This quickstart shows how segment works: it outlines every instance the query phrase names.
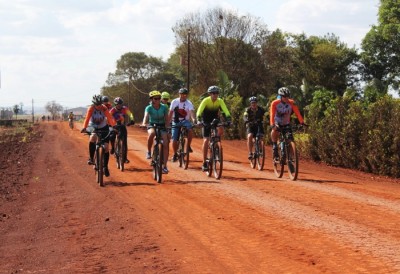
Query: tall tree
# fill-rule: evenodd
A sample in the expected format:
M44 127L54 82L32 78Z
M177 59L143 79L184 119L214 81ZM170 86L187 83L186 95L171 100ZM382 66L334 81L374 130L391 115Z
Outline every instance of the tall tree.
M61 112L63 109L63 107L59 104L54 101L53 101L46 103L45 108L52 116L52 118L57 117L60 111Z
M363 76L365 80L377 79L383 82L387 89L389 86L399 91L399 84L400 80L399 76L400 70L400 4L398 0L381 0L378 15L378 25L373 25L370 30L364 38L362 42L362 51L361 55L364 66Z

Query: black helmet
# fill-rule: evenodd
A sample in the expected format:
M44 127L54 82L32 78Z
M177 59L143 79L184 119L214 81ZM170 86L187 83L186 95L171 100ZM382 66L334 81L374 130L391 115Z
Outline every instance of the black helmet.
M123 102L122 98L118 97L117 96L114 100L114 104L117 105L122 105L123 103Z
M109 98L107 96L103 96L102 99L103 104L104 103L108 103L109 102Z
M188 94L189 93L187 89L186 88L182 88L180 89L179 90L179 94Z
M290 97L290 91L289 89L285 87L281 87L280 89L279 87L278 94L278 95L286 97Z
M220 92L220 88L217 86L210 86L207 91L209 93L218 93Z
M97 105L97 106L102 104L102 96L100 95L94 95L92 99L92 103L95 105Z
M257 100L258 102L257 97L253 96L249 98L249 102L251 103L252 102L257 102Z

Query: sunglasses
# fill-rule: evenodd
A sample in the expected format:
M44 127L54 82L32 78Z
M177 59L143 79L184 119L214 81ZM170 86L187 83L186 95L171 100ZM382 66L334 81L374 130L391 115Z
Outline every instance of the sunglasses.
M220 94L216 92L210 92L210 94L215 95L216 94Z
M157 98L153 98L153 100L157 100L157 101L161 99L160 97L155 97Z

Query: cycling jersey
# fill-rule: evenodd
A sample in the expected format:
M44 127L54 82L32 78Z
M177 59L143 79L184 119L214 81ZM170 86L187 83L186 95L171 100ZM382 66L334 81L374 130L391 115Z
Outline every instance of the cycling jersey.
M180 98L175 98L171 103L170 108L173 112L172 121L176 123L183 120L188 120L189 122L191 110L192 111L194 111L194 107L190 100L180 101Z
M102 105L99 106L98 109L93 105L88 108L86 116L84 121L83 128L87 128L89 126L88 125L97 129L104 128L107 124L107 123L111 125L112 126L116 125L116 123L114 119L110 114L106 106Z
M134 120L134 118L132 113L129 109L128 107L124 106L123 105L121 109L114 107L113 107L110 112L110 113L117 122L121 122L121 124L124 124L125 115L129 115L130 118L133 122Z
M224 102L221 98L217 98L217 100L213 102L211 98L212 97L207 97L201 102L196 114L196 115L200 121L201 117L205 123L211 123L213 119L218 119L220 110L222 110L223 114L227 117L225 118L230 118L230 113L226 106Z
M244 120L247 122L251 122L253 123L258 122L262 122L264 118L265 112L265 111L262 107L256 106L258 107L254 110L250 107L246 108L245 112L244 113Z
M294 101L295 100L289 99L288 98L288 103L283 102L281 99L277 99L272 102L270 110L270 124L271 126L276 124L281 125L286 125L290 123L290 118L293 112L295 113L300 123L304 123L303 117L302 116L297 106Z
M149 113L149 124L152 124L165 125L166 121L166 118L168 114L168 109L166 105L160 104L160 105L159 109L155 109L152 104L149 104L145 109L145 113Z
M107 102L108 103L103 103L103 105L105 105L109 111L113 108L111 103Z
M69 120L73 120L74 116L73 114L69 114L68 117Z

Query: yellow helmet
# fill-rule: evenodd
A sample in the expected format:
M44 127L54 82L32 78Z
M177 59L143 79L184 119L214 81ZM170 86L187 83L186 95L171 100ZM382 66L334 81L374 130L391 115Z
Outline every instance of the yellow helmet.
M155 97L156 96L160 96L161 98L161 93L159 91L155 90L153 92L152 90L149 94L149 98Z
M165 91L161 93L161 98L164 99L170 99L170 94L167 92Z

